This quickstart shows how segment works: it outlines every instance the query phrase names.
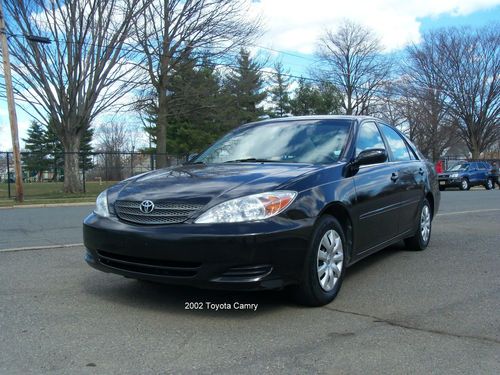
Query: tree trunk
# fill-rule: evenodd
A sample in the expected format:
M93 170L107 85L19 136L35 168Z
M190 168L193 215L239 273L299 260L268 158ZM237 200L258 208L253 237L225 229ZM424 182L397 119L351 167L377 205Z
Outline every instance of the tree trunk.
M82 184L80 180L79 171L79 157L78 153L79 151L80 141L79 137L74 137L74 139L66 139L62 142L65 150L64 167L64 193L77 193L82 192Z
M347 100L346 115L351 115L353 114L352 101L352 92L350 88L348 88L347 96Z
M472 147L470 149L473 161L479 159L480 153L479 147L479 143L474 133L470 138Z
M168 122L168 109L167 104L166 89L160 89L159 92L158 121L156 132L157 144L157 168L163 168L167 166L166 149L167 132Z

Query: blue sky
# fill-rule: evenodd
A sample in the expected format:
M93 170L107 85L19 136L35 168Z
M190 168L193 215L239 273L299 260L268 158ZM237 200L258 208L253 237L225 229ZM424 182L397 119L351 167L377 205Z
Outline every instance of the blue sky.
M442 27L448 27L469 26L480 27L489 23L500 22L500 4L491 8L484 10L475 12L471 14L458 16L446 14L436 17L426 17L421 19L421 31L425 31Z
M500 23L500 0L498 4L482 9L474 11L470 13L462 14L450 7L450 11L437 14L433 14L423 17L412 17L411 22L417 25L418 34L413 38L408 38L408 42L400 44L394 43L388 34L384 34L384 30L378 33L384 43L384 38L389 41L384 44L392 46L389 52L394 53L401 53L406 45L411 42L418 43L418 37L427 31L447 27L460 27L464 26L477 27L481 27L496 22ZM266 53L271 54L271 58L280 58L293 75L309 76L309 69L308 65L315 61L314 52L314 43L309 44L302 52L292 48L280 48L273 42L266 41L265 35L261 44L285 52L283 53L275 53L264 50L260 53ZM402 32L411 35L411 31L414 25L410 27L398 27ZM391 22L390 17L387 17L387 23ZM364 24L362 19L356 21Z
M318 37L327 29L334 29L342 20L347 18L371 28L379 37L388 53L399 53L409 43L418 43L423 32L442 27L470 25L476 28L495 21L500 23L500 0L354 0L348 1L340 0L270 0L249 1L248 17L260 17L266 31L256 44L270 49L252 47L252 51L269 57L270 61L280 58L292 74L308 76L308 68L314 61L314 52ZM11 150L11 141L7 108L6 103L0 99L0 151ZM18 108L20 138L25 137L31 118ZM283 52L275 52L268 50L271 49ZM21 147L25 144L21 141Z

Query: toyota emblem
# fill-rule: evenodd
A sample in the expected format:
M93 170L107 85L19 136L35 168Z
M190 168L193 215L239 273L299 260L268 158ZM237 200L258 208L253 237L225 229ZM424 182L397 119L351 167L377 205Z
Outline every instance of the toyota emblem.
M144 213L151 213L154 209L154 203L150 200L145 200L141 202L140 207L140 211Z

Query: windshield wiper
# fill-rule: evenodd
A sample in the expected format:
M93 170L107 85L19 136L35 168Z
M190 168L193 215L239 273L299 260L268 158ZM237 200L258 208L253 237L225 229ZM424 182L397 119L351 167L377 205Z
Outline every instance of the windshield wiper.
M223 163L230 163L247 162L280 162L276 160L265 159L253 158L245 158L243 159L238 159L226 161Z

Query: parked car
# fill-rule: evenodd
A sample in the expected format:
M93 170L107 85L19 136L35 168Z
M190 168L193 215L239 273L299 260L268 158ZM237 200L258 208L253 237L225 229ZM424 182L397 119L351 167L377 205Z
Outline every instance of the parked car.
M432 220L439 208L440 195L434 166L426 161L412 143L397 130L374 118L347 116L311 116L268 120L244 125L229 133L187 164L151 172L125 180L101 193L97 199L95 211L84 220L83 234L88 264L100 270L138 279L206 288L241 289L280 289L289 286L299 301L312 306L324 305L333 300L339 291L348 266L393 243L404 240L409 250L424 250L430 241Z
M457 187L463 190L469 190L472 186L483 185L488 190L493 189L493 179L491 173L492 167L489 163L480 161L478 162L468 162L458 163L443 173L438 174L439 188L442 191L450 187Z

